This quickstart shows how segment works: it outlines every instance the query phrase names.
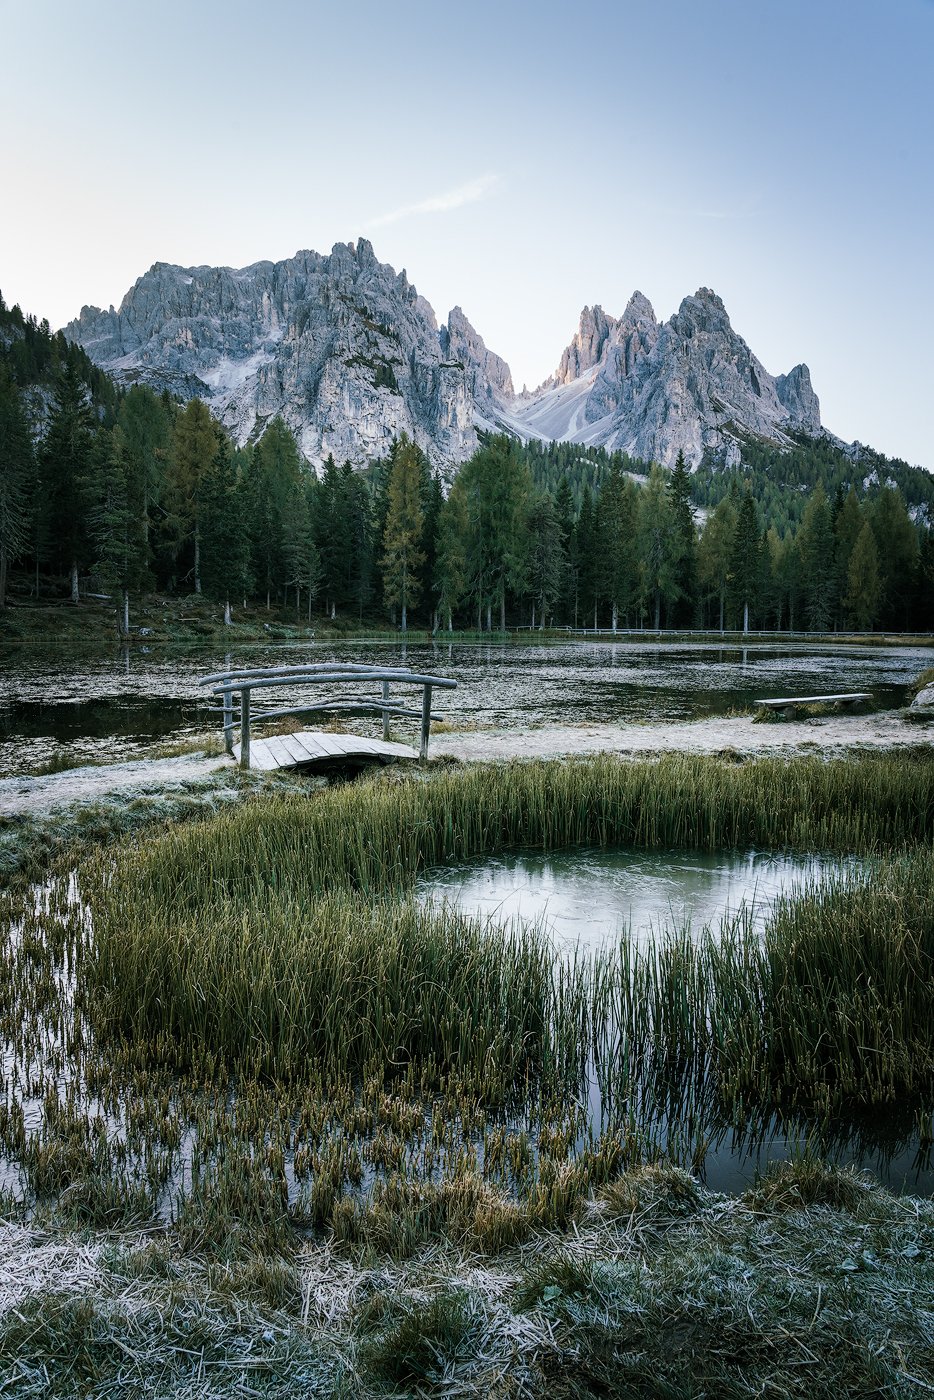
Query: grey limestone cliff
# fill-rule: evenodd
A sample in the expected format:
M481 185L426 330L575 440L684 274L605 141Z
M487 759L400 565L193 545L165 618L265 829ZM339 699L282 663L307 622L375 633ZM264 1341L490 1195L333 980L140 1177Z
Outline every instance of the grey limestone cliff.
M378 262L368 241L336 245L329 256L303 251L280 263L261 262L240 270L208 267L183 268L158 262L129 290L118 311L85 307L64 333L123 381L143 380L187 397L202 395L241 444L259 435L270 418L280 413L296 435L308 460L319 463L329 454L358 463L386 452L394 436L405 431L440 465L453 465L475 450L474 399L490 397L484 374L493 374L494 388L512 396L508 367L491 354L458 309L441 333L431 307L402 274Z
M328 256L305 251L279 263L260 262L243 269L154 265L127 293L118 311L86 307L64 332L118 378L166 387L183 397L202 395L241 444L255 439L277 413L290 425L309 461L320 462L329 454L359 464L384 453L403 430L442 468L451 468L477 448L477 429L504 428L521 436L605 446L669 466L681 450L692 466L711 451L727 461L735 461L748 434L784 445L794 432L821 432L819 405L806 364L773 378L733 328L720 297L705 287L685 299L670 320L660 324L647 297L636 291L618 319L598 305L584 307L577 330L552 377L533 393L515 396L509 366L488 348L458 306L440 328L430 305L400 273L377 261L369 241L336 245Z

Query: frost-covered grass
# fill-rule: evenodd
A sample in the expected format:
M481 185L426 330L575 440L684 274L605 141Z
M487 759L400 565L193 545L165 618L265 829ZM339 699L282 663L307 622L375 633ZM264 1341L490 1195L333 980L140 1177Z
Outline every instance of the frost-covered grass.
M717 1196L670 1168L643 1169L620 1176L577 1211L566 1229L539 1231L494 1255L466 1251L441 1235L401 1263L374 1250L351 1259L325 1242L292 1239L275 1255L244 1251L226 1258L215 1250L185 1247L176 1232L49 1235L15 1223L4 1227L0 1288L0 1389L16 1396L271 1396L314 1395L336 1397L435 1396L626 1397L771 1396L820 1400L870 1396L917 1397L934 1387L934 1204L891 1196L858 1177L806 1165L785 1167L740 1198Z

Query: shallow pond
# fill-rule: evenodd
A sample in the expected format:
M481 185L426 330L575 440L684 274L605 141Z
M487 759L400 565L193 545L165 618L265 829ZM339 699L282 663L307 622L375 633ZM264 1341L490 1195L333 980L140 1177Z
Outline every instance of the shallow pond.
M601 722L662 722L714 716L748 708L757 696L867 690L881 709L903 705L909 685L934 659L934 648L838 647L800 644L739 646L706 642L687 645L628 640L572 643L428 643L405 646L397 642L271 644L242 646L226 654L210 648L153 654L139 647L106 658L64 657L55 652L20 648L0 654L0 776L12 775L46 762L62 750L73 758L133 758L155 742L175 740L217 725L217 716L207 713L199 677L228 665L271 665L328 660L407 665L452 675L460 682L457 690L436 698L448 721L498 728ZM289 700L297 704L304 698L297 688Z
M628 935L639 944L687 926L695 936L745 911L755 928L763 930L776 899L865 872L867 862L831 856L756 852L707 852L582 849L573 851L508 853L427 871L415 889L420 901L447 904L466 914L501 923L539 923L560 947L594 951ZM688 1141L662 1116L652 1127L653 1138L683 1165L692 1165L713 1188L729 1192L742 1191L772 1162L788 1159L804 1149L809 1135L766 1120L740 1132L705 1118L699 1141ZM868 1127L842 1123L834 1135L821 1134L818 1151L829 1160L869 1170L892 1190L931 1194L934 1183L930 1152L910 1130L877 1118ZM596 1124L601 1112L599 1093L591 1084L590 1114Z
M705 852L585 849L572 851L511 853L427 872L417 884L421 900L443 901L465 913L499 922L539 923L561 944L593 949L627 932L641 941L661 933L666 926L680 930L689 925L694 935L746 910L755 925L762 928L777 897L830 880L861 867L862 863L815 855L788 855L769 852Z

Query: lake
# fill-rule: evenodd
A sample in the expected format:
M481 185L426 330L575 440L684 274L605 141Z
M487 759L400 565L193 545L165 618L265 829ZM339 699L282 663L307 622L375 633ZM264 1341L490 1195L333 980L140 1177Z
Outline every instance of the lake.
M708 642L688 645L604 640L573 643L425 643L406 646L396 641L251 645L237 648L228 659L241 666L293 664L304 659L400 664L454 676L459 689L436 698L449 721L497 728L574 723L682 721L746 710L757 696L867 690L881 709L901 706L915 677L933 662L934 648L839 647L803 644L735 646ZM178 740L217 725L217 717L207 714L199 677L228 665L226 654L215 649L147 653L141 648L103 658L71 658L20 648L0 654L0 777L43 764L58 752L79 759L136 757L156 742Z

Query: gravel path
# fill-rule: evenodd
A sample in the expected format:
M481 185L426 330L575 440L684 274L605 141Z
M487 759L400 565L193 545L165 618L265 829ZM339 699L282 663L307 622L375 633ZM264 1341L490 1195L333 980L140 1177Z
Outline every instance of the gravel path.
M906 722L899 713L890 711L872 715L841 715L782 722L754 722L750 717L725 717L675 723L614 725L610 724L507 730L453 732L432 736L430 753L435 757L446 755L469 761L518 757L551 757L602 752L634 754L673 751L702 754L733 750L744 755L788 755L810 752L841 754L856 751L929 746L934 740L934 727Z
M754 723L749 717L728 717L677 723L567 726L450 732L431 737L431 757L451 757L470 762L522 758L545 758L608 752L636 755L674 751L699 754L732 751L749 756L815 752L834 754L872 750L930 746L934 740L934 726L907 723L896 711L872 715L844 715L776 723ZM176 758L129 761L121 764L83 767L47 776L0 779L0 817L39 816L120 793L130 797L181 789L233 766L228 757L194 754Z
M232 761L223 756L207 757L198 753L167 759L136 760L118 764L81 767L45 776L0 779L0 817L37 816L81 803L89 803L116 793L123 793L128 797L176 790L209 777L220 769L232 766Z

